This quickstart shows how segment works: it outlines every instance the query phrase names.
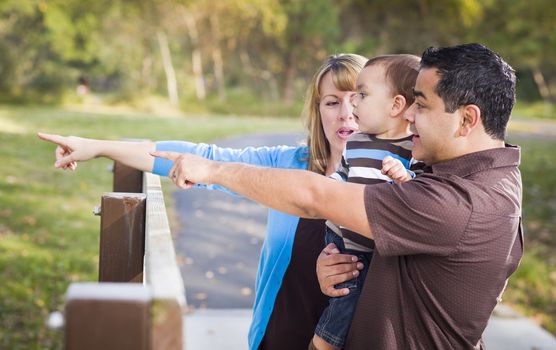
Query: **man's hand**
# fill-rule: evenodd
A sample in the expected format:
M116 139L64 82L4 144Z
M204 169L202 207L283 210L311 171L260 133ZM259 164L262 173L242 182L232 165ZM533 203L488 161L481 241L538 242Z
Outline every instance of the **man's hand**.
M75 170L77 166L77 162L89 160L98 156L97 150L94 144L94 140L71 136L67 137L58 135L43 133L38 132L37 135L40 139L56 144L57 146L55 153L56 160L55 165L56 168Z
M389 176L394 182L400 184L411 180L411 176L408 171L401 162L401 161L390 156L386 156L383 160L382 167L382 171L381 169L382 174Z
M219 163L215 161L208 160L198 156L186 153L168 152L157 151L149 153L153 156L164 158L170 160L174 163L173 167L169 170L168 177L180 188L187 189L191 188L194 184L211 184L211 177L214 171L216 170Z
M356 256L345 254L340 254L333 242L325 247L318 257L316 269L318 279L322 293L331 297L337 297L349 294L349 288L335 289L335 285L352 279L360 274L358 270L363 269L363 264L356 261L358 260Z

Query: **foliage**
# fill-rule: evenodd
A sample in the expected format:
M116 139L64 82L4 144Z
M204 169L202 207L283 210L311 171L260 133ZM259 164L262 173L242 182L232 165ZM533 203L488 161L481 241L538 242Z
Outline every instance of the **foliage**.
M512 114L522 117L526 117L543 119L547 119L556 120L556 106L551 104L541 103L543 102L529 103L522 103L519 99L515 106Z
M0 95L4 100L60 102L64 94L75 89L77 79L84 76L90 80L92 92L101 93L116 93L122 100L167 93L167 81L176 78L178 95L184 101L201 97L196 93L202 84L210 97L218 95L220 100L227 99L221 89L246 88L252 96L290 103L301 95L316 66L330 53L350 51L368 55L403 52L419 54L430 45L449 45L473 41L485 43L497 51L528 79L525 96L544 99L548 103L554 103L556 90L556 8L550 0L452 0L442 1L372 0L325 0L233 0L216 2L205 0L78 1L74 0L5 0L0 3ZM157 36L160 32L167 36L171 61L164 66Z
M503 298L528 315L534 318L551 332L556 335L556 239L553 234L556 226L556 179L554 175L556 168L550 149L556 146L556 139L531 139L525 136L515 135L511 140L522 147L522 163L521 168L523 183L523 217L525 241L525 253L522 263L510 281L509 287Z

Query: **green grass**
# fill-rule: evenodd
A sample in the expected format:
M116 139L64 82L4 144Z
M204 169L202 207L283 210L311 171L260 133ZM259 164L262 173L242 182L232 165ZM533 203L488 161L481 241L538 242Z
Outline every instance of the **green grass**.
M297 119L251 118L214 116L164 117L133 113L117 115L70 112L54 108L0 106L0 162L2 169L0 176L0 282L0 349L61 349L61 335L45 329L44 322L50 311L62 310L64 293L71 281L92 281L97 279L99 219L91 214L92 207L99 203L101 194L111 189L111 174L105 171L111 162L101 159L80 165L75 174L53 169L53 146L38 140L34 133L39 130L56 133L108 138L186 139L194 141L209 141L230 135L260 131L299 130L301 124ZM556 239L553 231L556 226L556 166L552 150L556 148L556 138L529 139L518 135L512 135L511 140L522 146L522 171L524 186L524 223L526 230L526 254L519 269L511 279L503 299L535 319L556 335Z
M50 311L62 310L64 293L71 281L93 281L97 279L99 218L92 215L91 210L100 200L102 193L111 190L111 174L106 170L111 162L103 159L81 164L75 174L54 169L54 146L38 140L34 134L38 131L102 138L188 139L194 141L208 141L234 134L250 133L259 131L300 130L301 122L292 118L242 118L229 116L193 117L163 117L141 114L109 115L70 112L54 108L0 106L0 162L2 169L0 176L0 303L0 349L61 349L61 335L45 328L44 323Z
M513 114L520 117L535 118L556 120L556 105L548 103L538 102L531 103L521 102L518 101L514 107Z
M555 234L556 222L556 164L553 151L556 147L556 137L532 140L516 135L510 140L522 146L522 163L521 168L523 183L523 217L525 240L525 255L519 268L510 280L508 289L504 295L504 299L514 305L517 309L536 320L552 333L556 335L556 238Z
M300 115L303 107L304 94L297 93L289 105L278 98L274 99L267 96L255 95L246 88L237 87L226 89L226 100L220 100L217 96L209 95L206 99L201 101L194 95L185 95L180 99L178 107L171 106L167 96L153 95L144 96L138 95L92 93L83 97L76 96L74 90L66 92L62 103L67 106L71 105L81 108L86 107L97 108L109 105L111 109L119 108L129 110L154 112L158 114L166 114L170 111L178 111L191 114L211 114L278 117L296 117Z

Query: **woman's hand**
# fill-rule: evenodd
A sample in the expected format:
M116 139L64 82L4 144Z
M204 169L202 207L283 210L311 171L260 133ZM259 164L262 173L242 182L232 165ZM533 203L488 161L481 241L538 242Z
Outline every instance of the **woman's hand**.
M331 243L324 248L317 260L316 270L318 279L322 293L331 297L337 297L349 294L349 288L335 289L334 285L350 280L359 275L359 270L363 269L363 264L359 262L357 257L349 254L340 254L335 245Z
M75 170L77 166L77 162L89 160L98 156L98 151L95 146L94 140L72 136L67 137L63 136L44 133L36 133L40 139L53 143L57 145L55 152L56 159L55 166L57 168Z

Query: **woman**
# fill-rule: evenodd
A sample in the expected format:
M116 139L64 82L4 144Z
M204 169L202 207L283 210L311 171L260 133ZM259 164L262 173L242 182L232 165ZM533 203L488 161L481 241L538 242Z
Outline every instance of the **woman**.
M315 74L308 88L304 112L307 118L308 134L307 146L293 147L284 146L237 149L227 149L211 145L172 141L153 143L141 143L95 140L44 134L39 134L40 138L58 144L56 152L56 167L74 170L77 162L103 156L143 171L151 171L156 174L167 176L172 165L170 161L148 155L154 150L193 153L213 160L242 162L272 167L305 169L325 175L333 174L340 161L347 139L357 127L352 112L350 100L355 94L357 76L367 60L362 55L342 54L329 57ZM327 299L320 291L315 272L315 264L317 257L324 247L324 220L302 219L269 209L266 237L262 249L255 290L253 318L249 333L249 349L306 349L314 333L314 329L322 311L327 306Z

